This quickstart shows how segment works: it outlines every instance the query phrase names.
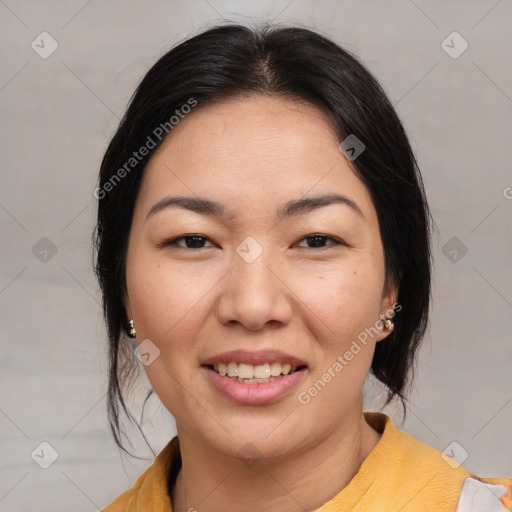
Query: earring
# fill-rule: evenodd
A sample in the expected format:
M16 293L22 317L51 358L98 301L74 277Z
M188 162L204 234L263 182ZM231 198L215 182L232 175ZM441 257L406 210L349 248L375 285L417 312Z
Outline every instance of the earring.
M391 331L393 330L394 326L393 320L385 318L387 319L382 319L383 326Z
M128 322L130 330L129 334L130 338L135 338L136 336L136 331L134 327L134 323L133 320L133 319Z

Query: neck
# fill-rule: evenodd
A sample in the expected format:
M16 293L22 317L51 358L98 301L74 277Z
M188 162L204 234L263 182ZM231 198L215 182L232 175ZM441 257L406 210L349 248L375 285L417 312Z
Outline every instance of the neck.
M220 454L177 425L183 464L172 491L173 512L192 512L196 509L201 512L212 512L220 510L229 510L233 512L246 511L249 503L252 510L279 510L283 512L301 512L318 508L339 493L354 477L362 463L379 441L381 435L368 425L361 412L348 420L338 429L320 441L305 447L301 446L294 455L280 461L261 459L251 467L243 466L238 458Z

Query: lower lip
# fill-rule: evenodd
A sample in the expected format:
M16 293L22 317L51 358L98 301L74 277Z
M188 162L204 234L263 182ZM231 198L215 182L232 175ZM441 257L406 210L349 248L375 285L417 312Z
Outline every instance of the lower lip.
M207 372L207 376L214 387L224 396L238 403L253 405L258 405L269 404L277 401L291 391L305 375L307 368L297 371L290 375L283 376L269 383L243 383L221 375L206 366L201 368Z

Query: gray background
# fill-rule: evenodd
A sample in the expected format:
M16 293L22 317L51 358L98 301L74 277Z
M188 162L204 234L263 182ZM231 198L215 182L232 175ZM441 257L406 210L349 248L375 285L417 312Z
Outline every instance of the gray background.
M263 19L310 26L357 53L383 84L404 122L419 160L436 224L434 305L429 333L422 349L408 416L404 423L397 407L386 409L398 425L413 436L443 451L447 446L455 459L464 459L464 467L482 476L512 476L511 426L512 422L512 275L510 267L512 247L512 150L511 1L335 1L288 0L247 2L218 0L131 2L91 0L37 2L0 0L2 63L0 70L1 143L0 232L0 327L2 346L0 406L1 448L0 511L92 511L104 506L128 487L151 461L151 452L135 439L139 462L120 455L108 432L105 409L106 369L105 346L99 292L92 273L90 236L96 208L93 193L100 159L133 90L151 64L173 44L224 18L245 23ZM150 404L146 432L158 452L175 432L172 419L155 398ZM52 450L38 446L45 440L58 452L58 459L44 470L30 457L33 450L48 462ZM368 382L368 407L378 411L382 393ZM59 43L56 51L44 59L30 46L34 40L39 52L49 51L51 42L42 32L46 31ZM470 46L459 56L464 41L446 37L456 30Z

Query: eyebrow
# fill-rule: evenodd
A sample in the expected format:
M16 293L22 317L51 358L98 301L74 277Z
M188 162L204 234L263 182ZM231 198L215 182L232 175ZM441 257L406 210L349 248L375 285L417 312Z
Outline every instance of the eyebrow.
M344 195L336 194L326 194L322 195L314 196L289 201L279 208L276 215L276 219L280 221L293 216L301 215L332 204L343 204L349 207L364 219L365 218L360 207L352 200ZM153 205L147 215L146 219L165 209L173 207L178 207L211 217L223 218L227 216L227 211L226 206L221 203L200 197L168 196L159 201Z

